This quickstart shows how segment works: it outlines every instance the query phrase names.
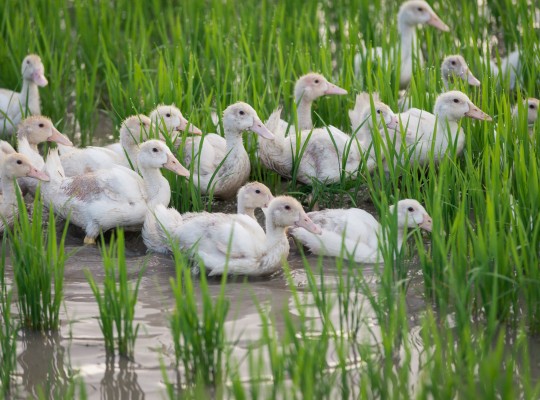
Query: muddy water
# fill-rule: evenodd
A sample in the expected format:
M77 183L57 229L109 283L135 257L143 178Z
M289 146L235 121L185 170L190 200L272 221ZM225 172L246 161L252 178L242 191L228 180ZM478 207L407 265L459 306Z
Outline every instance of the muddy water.
M18 397L36 396L39 387L60 387L65 385L71 375L77 374L83 378L90 399L105 398L109 399L126 398L161 398L165 393L160 363L164 363L172 377L174 373L174 349L168 325L168 317L173 308L174 300L169 280L175 276L174 264L171 257L147 253L138 234L126 234L126 251L133 280L145 262L147 266L141 283L136 311L136 322L141 325L136 345L134 361L117 358L113 360L107 359L97 317L98 309L84 273L87 268L100 283L104 275L99 249L95 247L81 247L83 232L70 227L66 248L66 252L77 251L67 262L65 270L65 306L61 314L62 325L58 334L47 336L40 334L24 333L19 337L17 357L18 361L17 379ZM226 294L232 303L226 324L227 340L234 343L233 357L241 361L247 353L247 349L262 336L261 322L254 299L265 307L275 321L278 332L283 328L283 311L286 306L293 315L297 313L286 278L281 273L271 278L248 281L233 278L227 285ZM289 258L292 270L293 284L301 290L307 286L307 277L299 253L293 248ZM331 288L337 273L333 260L327 259L324 274L324 284ZM414 294L420 291L411 290L410 303L412 317L424 308L421 297ZM308 312L315 333L323 328L314 307ZM370 336L368 328L375 328L369 315L369 306L364 305L367 324L361 335L367 340ZM210 289L216 296L219 291L219 280L209 280ZM247 362L239 369L247 378ZM333 310L332 319L337 323L339 316L337 310ZM317 258L310 255L310 265L317 265ZM8 261L8 282L12 277L12 271ZM374 272L366 267L365 273L368 277ZM302 292L308 304L310 294ZM330 362L335 358L329 351Z

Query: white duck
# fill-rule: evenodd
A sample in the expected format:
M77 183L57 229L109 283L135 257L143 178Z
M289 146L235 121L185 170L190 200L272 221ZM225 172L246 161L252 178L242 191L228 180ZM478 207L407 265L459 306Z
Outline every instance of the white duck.
M382 245L381 241L385 238L382 226L372 215L363 210L356 208L349 209L330 209L308 213L309 217L322 228L322 235L316 235L302 228L293 228L290 233L314 254L337 257L341 255L345 258L360 263L374 263L382 261L381 249ZM432 228L432 220L424 208L418 201L410 199L398 201L397 206L390 206L390 215L397 214L397 240L398 250L402 246L407 228L421 228L431 232Z
M56 213L86 231L85 244L93 244L100 232L117 227L140 228L144 222L148 208L152 209L158 204L169 205L171 195L169 183L161 174L160 168L166 168L181 176L189 176L189 172L179 163L165 144L158 140L151 140L141 144L138 156L138 165L142 178L137 172L119 165L109 169L102 169L95 172L66 178L58 155L55 151L51 151L47 160L46 169L51 178L51 182L43 186L42 193L45 201L53 204Z
M202 131L197 127L188 121L177 107L173 105L158 105L150 114L150 119L160 134L165 133L169 135L174 135L171 140L175 142L178 132L185 131L192 134L201 135Z
M419 46L416 39L416 29L419 24L428 24L442 31L448 32L450 30L448 26L443 23L427 2L420 0L410 0L402 4L398 13L398 29L400 37L400 64L401 68L400 73L400 88L404 89L409 85L413 71L413 59L416 57L413 51L418 50ZM356 54L355 59L355 71L358 76L360 73L360 67L367 55ZM382 56L391 57L391 54L384 56L382 48L378 47L373 49L373 57L377 58L382 61L386 59ZM417 58L421 67L423 64L423 58L421 52L417 52ZM397 64L397 60L392 60L388 58L388 62Z
M500 67L496 60L491 60L489 65L491 72L496 78L500 77L503 79L508 79L509 87L510 89L514 89L516 84L517 78L518 73L520 72L521 64L519 51L516 50L512 52L505 57L500 57Z
M137 169L137 157L139 150L139 143L147 140L151 127L151 120L146 116L142 114L129 117L123 121L120 130L120 143L118 143L104 147L97 147L91 146L84 148L79 148L60 146L60 157L66 176L74 176L96 171L100 169L107 169L116 165L120 165L129 168Z
M299 134L285 137L279 133L279 118L281 110L276 110L271 116L267 124L270 130L277 132L274 141L270 143L262 138L259 142L259 154L262 164L285 177L291 177L296 163L297 165L297 180L305 184L311 184L313 179L328 183L339 182L343 174L350 175L357 172L366 152L367 169L371 170L375 167L374 151L371 145L371 135L374 128L368 94L364 94L357 97L356 108L349 113L352 119L353 135L351 136L332 126L303 131ZM396 116L389 107L377 101L375 109L377 123L380 129L384 125L393 133L400 127ZM297 163L293 160L297 157L301 157Z
M55 142L57 145L72 146L71 141L64 135L57 130L50 119L44 116L31 116L20 122L17 132L17 147L19 152L25 155L38 170L43 170L45 163L39 152L38 145L44 142ZM38 182L33 179L22 178L18 180L24 192L28 191L33 194L35 192Z
M2 194L0 197L0 234L4 232L6 226L10 226L17 215L18 211L16 188L17 183L14 179L25 177L45 181L49 181L49 176L45 173L40 171L32 165L29 159L21 153L12 153L5 156L0 163L0 183L2 187Z
M286 229L291 226L302 227L315 234L320 233L320 228L311 221L298 201L291 197L285 196L280 196L271 201L266 213L266 233L254 219L245 215L233 214L214 214L206 213L184 222L179 214L176 220L171 219L165 207L158 206L155 211L155 216L173 240L177 242L182 249L191 250L196 258L204 263L207 272L211 275L220 275L226 272L230 274L256 276L268 276L280 270L283 262L287 257L289 252L289 244L286 234Z
M0 134L14 134L16 127L23 118L29 115L37 115L41 114L39 93L38 86L46 86L48 82L44 74L44 67L39 56L31 54L24 58L21 69L23 80L22 88L20 93L5 89L0 89Z
M449 91L438 96L434 108L434 114L414 108L398 115L401 123L409 133L405 137L405 145L413 155L410 162L418 161L421 165L427 163L430 158L437 162L444 156L448 148L455 148L456 154L461 154L465 144L465 136L459 122L464 116L479 120L492 121L491 117L482 111L463 93L459 91ZM396 141L395 145L396 155L400 154L402 141Z
M381 102L377 93L368 94L367 92L363 92L357 95L354 109L349 110L349 117L351 121L351 127L357 138L363 151L367 157L367 167L369 171L372 171L376 165L376 153L375 144L373 141L373 134L380 134L380 140L383 145L387 146L387 138L383 126L386 126L391 143L395 142L397 133L399 138L400 125L396 114L385 104ZM410 138L414 137L415 133L404 129L406 135ZM377 130L373 125L373 112L375 112L375 120L377 123ZM373 99L374 110L371 109L370 95ZM381 150L381 155L385 152Z
M161 253L166 253L171 252L170 241L167 232L163 230L164 225L160 221L168 221L166 226L179 226L189 220L205 215L212 215L206 212L194 212L181 215L177 210L173 208L165 209L165 207L160 207L159 211L159 222L153 209L148 211L145 221L142 232L143 241L149 250ZM244 215L256 220L254 212L258 208L266 208L274 198L269 188L258 182L250 182L240 188L237 195L237 214ZM260 240L264 241L264 237Z
M250 172L250 163L248 155L243 145L242 135L243 131L252 131L267 139L273 139L274 136L261 121L253 108L246 103L238 102L225 109L223 116L224 138L216 134L207 134L202 137L191 137L186 140L184 150L184 161L186 165L191 165L193 169L193 178L195 184L203 194L212 193L215 197L230 198L234 196L242 185L247 182Z

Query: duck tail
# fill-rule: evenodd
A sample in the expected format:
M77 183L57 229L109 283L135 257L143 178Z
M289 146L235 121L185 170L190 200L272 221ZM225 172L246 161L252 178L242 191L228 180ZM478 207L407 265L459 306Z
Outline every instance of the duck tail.
M143 240L148 249L155 252L163 253L167 253L171 251L170 241L172 240L172 233L174 228L182 224L182 218L179 212L172 208L166 208L164 205L160 204L147 212L144 223L142 233Z
M65 178L65 174L64 169L61 163L58 148L54 149L50 149L46 160L44 169L46 173L50 176L51 181L57 181L61 180Z

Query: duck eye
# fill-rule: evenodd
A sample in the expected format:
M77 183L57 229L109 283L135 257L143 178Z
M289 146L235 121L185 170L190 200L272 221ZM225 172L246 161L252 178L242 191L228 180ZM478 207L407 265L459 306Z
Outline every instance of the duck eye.
M155 147L151 150L154 152L158 152L159 151L157 147L156 149Z
M379 109L376 110L377 114L381 114L381 110Z
M408 207L408 211L410 212L414 212L414 208L412 207Z
M528 107L531 109L535 109L536 108L535 105L532 104Z
M423 12L423 8L422 7L418 7L417 9L419 12Z
M43 122L42 124L41 122L38 126L41 128L45 127L44 126Z
M321 81L319 79L315 79L314 82L316 84L317 84Z
M288 205L287 204L284 208L287 210L290 210L292 208Z
M28 60L27 59L26 64L30 64L30 60Z
M166 115L167 118L170 118L171 116L170 112L169 114L168 112Z
M459 103L459 100L457 99L453 99L454 104L455 103Z
M21 160L17 160L17 164L20 165L22 165L22 161Z
M451 65L455 65L454 66L456 65L456 61L451 61Z
M262 192L258 189L254 191L258 194L259 194Z
M242 110L240 110L239 113L240 115L244 115L246 113Z

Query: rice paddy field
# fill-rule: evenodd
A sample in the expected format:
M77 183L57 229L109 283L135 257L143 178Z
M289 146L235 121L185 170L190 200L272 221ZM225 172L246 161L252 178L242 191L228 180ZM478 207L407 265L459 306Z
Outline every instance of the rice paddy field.
M441 79L440 62L449 54L461 54L482 84L453 83L494 121L461 120L466 139L463 154L449 154L436 163L405 162L385 172L383 151L376 150L377 167L371 174L363 169L330 185L315 180L309 186L266 169L258 159L256 138L247 133L244 142L251 160L251 180L261 181L276 194L289 193L310 207L357 207L367 210L388 227L388 239L398 230L387 208L400 199L413 198L422 203L433 219L432 233L411 230L401 251L391 239L382 250L383 262L368 266L344 259L316 256L291 241L291 253L281 272L268 278L214 277L191 273L188 257L176 248L171 256L147 253L139 233L117 231L103 235L96 246L82 246L83 233L48 211L39 198L26 200L12 230L0 239L0 398L91 398L373 399L540 399L540 123L528 126L525 98L540 96L540 4L533 0L441 0L428 2L450 29L447 33L428 27L419 28L417 43L426 63L415 66L407 91L415 107L432 111L436 96L445 91ZM21 90L20 63L29 52L41 55L49 85L40 89L42 112L79 147L116 142L120 123L131 114L148 113L159 103L174 104L203 132L216 132L211 116L238 100L251 104L263 121L280 105L285 120L295 120L294 82L312 70L348 91L348 95L323 98L314 103L313 118L315 127L333 125L351 134L349 114L358 92L378 92L382 101L398 112L400 62L366 62L356 75L353 58L359 50L379 46L390 55L399 41L397 18L400 2L379 0L278 1L52 0L4 0L0 5L0 87ZM172 189L172 205L180 211L235 211L236 203L201 195L192 180L165 173ZM516 87L510 90L507 76L493 77L488 61L498 61L518 49L521 63Z

